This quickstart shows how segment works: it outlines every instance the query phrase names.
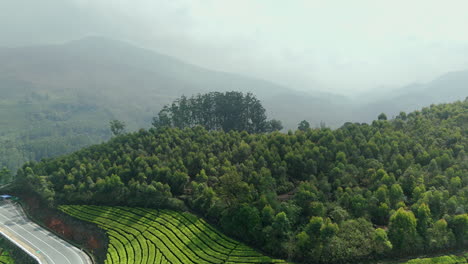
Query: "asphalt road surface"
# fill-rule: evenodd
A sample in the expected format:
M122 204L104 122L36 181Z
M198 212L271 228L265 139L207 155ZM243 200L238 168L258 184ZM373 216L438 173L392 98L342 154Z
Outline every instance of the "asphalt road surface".
M92 262L87 254L51 233L28 219L20 207L8 201L0 201L0 233L25 251L34 258L41 264L91 264Z

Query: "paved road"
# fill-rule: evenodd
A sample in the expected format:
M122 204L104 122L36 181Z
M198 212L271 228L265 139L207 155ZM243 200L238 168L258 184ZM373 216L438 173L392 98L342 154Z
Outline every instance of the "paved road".
M32 256L42 264L88 264L92 263L88 256L82 251L63 240L26 218L23 211L20 207L9 202L0 202L0 233L8 238Z

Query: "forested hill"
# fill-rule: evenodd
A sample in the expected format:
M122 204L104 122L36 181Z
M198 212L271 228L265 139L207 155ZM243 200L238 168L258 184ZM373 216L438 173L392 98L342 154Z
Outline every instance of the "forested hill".
M346 123L339 129L308 129L279 133L249 134L245 132L208 131L200 127L181 129L161 127L115 137L107 143L90 147L63 157L25 165L18 171L17 183L32 189L52 206L63 204L89 204L137 206L191 210L219 225L222 230L272 255L306 263L339 263L396 255L401 256L467 246L468 240L468 100L447 104L435 105L408 114L400 113L395 119L389 120L382 114L371 124Z

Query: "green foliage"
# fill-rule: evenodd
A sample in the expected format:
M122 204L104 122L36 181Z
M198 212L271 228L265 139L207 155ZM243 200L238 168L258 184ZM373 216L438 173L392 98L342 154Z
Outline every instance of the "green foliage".
M434 223L433 227L428 229L427 233L428 235L427 237L429 242L429 246L430 248L439 249L443 249L451 247L454 242L454 235L450 229L448 227L446 220L442 219L441 219Z
M14 264L15 262L13 258L11 257L9 252L4 250L0 248L0 263L5 264Z
M110 129L113 135L116 136L120 135L125 132L124 131L126 126L127 125L123 122L118 120L111 120L110 123Z
M456 242L460 245L466 245L468 241L468 214L463 214L461 215L456 215L451 222L452 229L454 234L456 238Z
M432 258L420 258L411 260L407 262L400 264L464 264L468 263L468 259L465 257L461 256L447 255L449 256L444 256Z
M374 235L373 239L375 254L380 255L390 252L390 251L393 247L393 246L389 240L387 234L384 229L378 228L374 231Z
M281 121L276 119L271 119L273 120L267 121L266 132L270 132L279 131L283 129L284 128L282 123Z
M406 115L405 119L375 121L371 124L359 124L347 123L337 130L326 128L256 134L238 131L208 130L200 126L181 129L162 127L119 136L104 144L93 146L59 158L24 165L17 175L17 185L31 189L52 205L69 204L92 204L133 206L185 210L189 208L216 224L228 234L272 255L297 261L330 263L339 262L357 262L385 256L406 255L465 247L468 243L468 167L466 151L468 147L468 101L433 106ZM352 244L354 236L361 244ZM346 247L349 251L339 252Z
M165 105L159 113L157 117L153 118L153 126L157 128L167 126L180 128L191 127L199 125L209 130L222 130L227 132L232 130L241 131L246 131L250 133L259 133L269 131L282 130L281 122L274 120L267 122L266 117L265 110L258 99L249 92L245 95L241 92L232 91L223 93L217 92L212 92L205 94L200 94L188 98L183 96L176 100L170 105Z
M416 230L417 224L417 220L414 215L411 211L407 211L403 208L399 208L390 218L389 229L389 238L394 248L395 249L401 252L405 252L407 253L414 249L414 245L417 245L418 239Z
M326 247L327 258L332 261L339 263L344 262L349 262L355 259L363 259L375 253L380 255L388 252L391 250L392 246L388 239L384 230L380 229L374 229L370 222L362 218L359 218L355 220L348 220L341 224L338 232Z
M4 167L0 170L0 184L3 184L8 183L12 181L12 176L11 172L8 168Z
M417 230L420 236L426 241L427 241L427 233L429 228L432 224L433 221L430 209L425 203L423 203L418 207L417 212L417 217L418 221L417 226Z
M387 117L385 113L381 113L378 117L378 120L382 120L383 121L387 120Z
M0 101L0 168L6 167L11 171L15 172L23 164L28 161L38 161L44 158L56 157L108 139L110 135L107 125L103 120L108 120L113 118L111 114L102 107L71 95L63 95L52 97L44 93L31 92L24 94L24 90L19 87L12 86L7 88L15 91L15 93L24 95L16 97L3 97L4 87L0 87L2 94Z
M301 121L298 125L298 130L305 131L308 129L310 129L310 123L308 121L305 120Z
M3 264L13 264L17 263L26 264L38 264L36 260L30 256L20 248L10 241L2 236L0 236L0 263Z

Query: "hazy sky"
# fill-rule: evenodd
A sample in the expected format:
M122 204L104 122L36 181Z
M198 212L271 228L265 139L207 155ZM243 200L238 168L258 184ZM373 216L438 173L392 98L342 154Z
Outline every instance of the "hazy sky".
M100 35L131 41L142 46L209 68L242 73L260 77L284 84L297 89L316 89L348 94L380 87L397 87L408 83L428 81L448 71L468 69L468 1L464 0L339 0L106 0L0 0L0 46L26 45L62 41L80 38L87 35Z

